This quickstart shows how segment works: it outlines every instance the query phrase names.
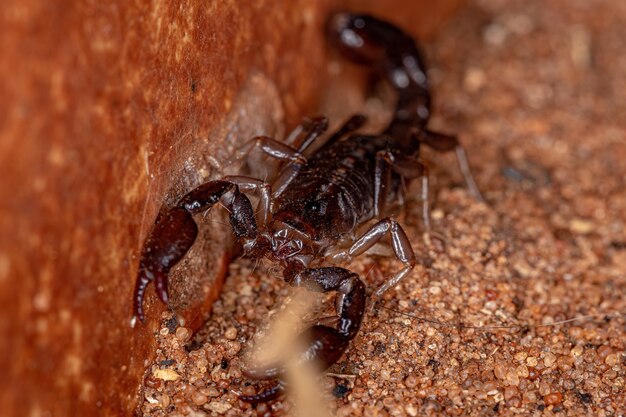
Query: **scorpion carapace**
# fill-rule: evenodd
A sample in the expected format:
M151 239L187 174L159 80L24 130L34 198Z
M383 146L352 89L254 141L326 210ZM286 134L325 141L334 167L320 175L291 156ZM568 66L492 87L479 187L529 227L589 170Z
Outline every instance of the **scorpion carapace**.
M330 43L350 60L366 66L389 82L398 93L397 106L389 126L379 135L366 135L354 133L366 122L364 116L354 115L336 132L322 139L327 126L327 120L321 117L306 121L283 143L268 137L257 137L248 142L233 159L240 159L257 148L276 162L276 174L266 181L248 176L228 176L203 184L182 197L174 207L163 210L143 247L134 297L134 315L141 320L145 319L142 304L147 285L154 280L157 294L164 303L168 302L167 278L170 269L183 258L196 239L197 227L192 215L206 211L219 201L228 210L233 233L242 245L244 256L270 259L282 267L285 280L295 286L302 286L313 291L336 292L337 323L335 327L317 324L304 333L306 349L301 354L302 361L316 361L325 369L337 361L358 332L365 312L366 300L365 286L357 274L333 264L364 253L384 237L389 235L394 253L403 266L372 294L377 298L411 272L416 262L410 242L402 228L393 217L387 217L390 206L402 200L403 183L421 177L425 228L429 228L427 168L418 160L421 143L440 151L455 150L463 174L471 192L480 199L463 150L454 136L435 133L427 128L431 107L431 101L423 60L413 39L395 26L370 16L339 13L329 17L326 28ZM282 367L278 365L270 368L249 370L248 375L253 378L278 379L279 384L260 394L241 398L251 402L268 401L282 392ZM255 211L246 193L252 193L259 197L259 207ZM355 236L357 229L369 222L374 222L363 234Z

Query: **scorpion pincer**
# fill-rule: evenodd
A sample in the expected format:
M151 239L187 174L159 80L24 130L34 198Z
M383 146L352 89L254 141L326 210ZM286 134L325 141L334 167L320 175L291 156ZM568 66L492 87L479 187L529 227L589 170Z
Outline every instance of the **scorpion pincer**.
M281 265L285 279L289 284L321 292L336 291L337 327L316 324L301 335L306 347L301 356L301 361L315 361L324 369L337 362L359 330L366 308L366 289L358 275L343 267L329 266L362 254L386 236L390 237L393 252L403 266L372 294L378 297L410 273L416 262L410 242L401 226L388 212L402 201L405 182L421 178L424 224L429 229L428 180L426 168L418 159L422 143L438 151L455 151L469 190L476 198L482 199L472 178L465 153L456 137L431 131L427 128L431 107L431 98L424 63L414 40L397 27L371 16L339 13L330 17L326 26L329 42L347 59L367 67L390 83L397 93L397 105L390 123L379 135L367 135L355 133L366 121L362 115L354 115L337 131L324 137L328 120L320 117L304 122L285 143L263 136L254 138L243 147L237 159L258 148L275 162L276 174L267 181L249 176L229 176L202 184L181 198L175 206L162 210L142 250L134 297L134 316L144 321L142 303L147 285L154 280L157 295L164 303L168 302L167 280L170 269L182 259L195 241L198 231L193 215L206 211L219 201L228 210L232 231L243 247L244 256L259 259L264 257ZM281 380L284 369L278 364L270 368L250 370L246 373L253 378L278 380L277 385L261 394L241 397L244 401L254 402L269 401L282 393L284 384ZM256 214L246 193L253 193L260 199ZM357 236L357 230L369 222L374 222L365 232Z

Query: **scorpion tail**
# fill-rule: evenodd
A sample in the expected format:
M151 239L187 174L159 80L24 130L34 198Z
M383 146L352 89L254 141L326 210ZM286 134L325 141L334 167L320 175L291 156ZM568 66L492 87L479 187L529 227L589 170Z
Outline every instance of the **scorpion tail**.
M421 53L413 38L395 26L371 16L343 12L332 15L327 22L326 28L329 40L341 54L355 63L368 66L386 79L398 93L398 102L394 116L386 132L398 139L401 146L405 147L407 151L414 151L418 144L413 138L426 124L430 115L431 99L425 67Z

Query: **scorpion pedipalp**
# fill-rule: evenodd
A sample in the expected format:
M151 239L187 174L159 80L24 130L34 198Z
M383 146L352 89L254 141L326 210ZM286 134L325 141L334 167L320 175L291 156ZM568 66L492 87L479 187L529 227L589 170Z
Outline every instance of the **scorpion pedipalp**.
M304 331L298 338L303 349L299 354L298 361L301 364L305 362L316 364L322 371L338 361L358 331L363 318L366 302L365 286L358 275L344 268L334 267L322 267L324 268L306 269L299 273L291 283L295 286L303 287L311 291L321 292L336 291L339 316L335 327L317 324ZM281 378L285 373L284 364L274 364L263 368L245 370L245 374L249 377L255 379L272 379ZM242 400L250 402L259 402L259 399L275 394L276 387L272 387L265 392L254 396L240 396ZM278 384L284 386L284 381Z
M230 211L230 222L236 236L240 237L255 238L257 228L251 204L248 198L239 191L239 187L234 183L226 181L211 181L200 186L183 197L175 207L167 210L159 216L143 248L140 262L139 271L134 294L134 317L144 321L143 302L146 286L154 280L158 296L164 303L168 303L167 279L170 269L182 259L196 240L198 228L191 215L209 209L222 198L226 200L224 204Z

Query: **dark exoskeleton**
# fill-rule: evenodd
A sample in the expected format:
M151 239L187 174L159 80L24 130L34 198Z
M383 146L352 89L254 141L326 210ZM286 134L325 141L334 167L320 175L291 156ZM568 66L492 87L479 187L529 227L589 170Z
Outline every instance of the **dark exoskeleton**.
M416 261L410 242L402 228L393 217L386 217L388 207L402 199L403 184L413 179L421 179L423 208L425 226L429 229L428 188L426 167L418 160L420 145L425 144L439 151L456 151L460 167L472 194L480 200L480 194L471 176L464 150L455 137L433 132L427 128L431 107L431 99L424 64L414 40L395 26L370 16L339 13L332 16L327 23L327 34L331 44L350 60L366 66L389 82L397 92L397 107L387 128L377 136L353 133L365 123L364 116L354 115L336 132L326 137L322 135L328 125L324 118L313 119L303 124L283 143L267 137L257 137L247 143L235 158L242 158L256 148L276 161L278 171L269 182L248 176L229 176L203 184L185 195L174 207L163 210L143 247L134 297L134 317L144 320L142 304L147 285L154 280L157 294L164 303L168 302L167 277L171 268L183 258L196 239L198 229L192 215L208 210L218 201L228 209L233 233L243 247L244 256L257 259L265 257L281 265L286 282L315 291L336 291L337 323L335 327L318 324L308 329L303 336L307 346L301 360L318 362L324 370L337 362L359 330L366 307L366 289L358 275L342 267L328 266L364 253L386 236L390 237L392 249L403 267L372 294L378 297L412 271ZM241 398L251 402L267 401L278 396L284 387L280 381L283 370L278 366L248 371L248 375L255 378L278 379L278 385L260 394ZM257 214L245 193L253 193L260 199ZM373 225L362 234L356 235L357 229L373 220Z

